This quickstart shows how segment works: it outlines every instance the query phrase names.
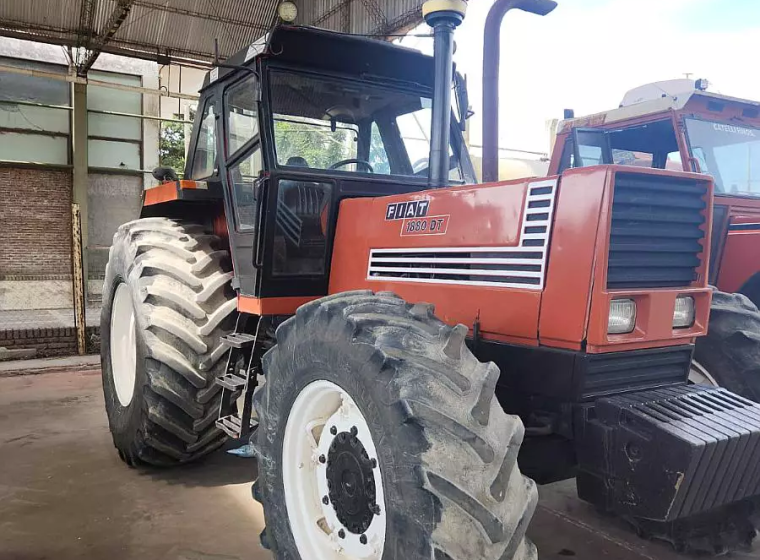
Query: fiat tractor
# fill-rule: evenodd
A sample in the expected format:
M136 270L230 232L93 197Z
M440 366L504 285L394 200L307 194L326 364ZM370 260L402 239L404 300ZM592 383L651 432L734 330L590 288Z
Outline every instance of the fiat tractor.
M714 180L707 174L610 164L570 167L548 177L477 184L462 134L468 106L464 84L452 64L453 36L467 9L463 0L431 0L423 5L423 15L434 31L434 57L375 39L280 23L261 39L213 68L204 81L183 179L169 168L154 171L161 184L145 191L141 217L120 227L113 238L104 286L101 349L106 407L115 448L127 465L169 467L195 461L233 439L251 442L259 465L252 495L262 503L266 525L260 541L279 560L527 560L538 555L525 533L537 502L536 484L575 477L580 498L652 535L668 538L680 546L720 551L751 541L753 503L760 490L760 406L723 388L687 384L696 339L706 333L712 290L708 285ZM496 0L486 26L485 120L498 121L498 33L503 16L512 7L544 16L556 6L549 0ZM484 174L493 177L498 135L485 134Z

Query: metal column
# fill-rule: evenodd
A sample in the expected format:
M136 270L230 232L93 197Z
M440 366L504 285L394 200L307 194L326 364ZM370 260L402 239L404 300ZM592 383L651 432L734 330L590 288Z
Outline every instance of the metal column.
M74 213L80 215L80 239L76 239L76 233L72 239L72 258L78 249L75 245L79 244L81 251L81 277L75 273L73 286L74 302L86 303L88 272L88 125L87 102L87 85L83 83L73 83L72 88L72 107L71 128L73 171L72 201ZM78 325L77 329L84 329L84 324ZM80 315L84 315L83 308Z

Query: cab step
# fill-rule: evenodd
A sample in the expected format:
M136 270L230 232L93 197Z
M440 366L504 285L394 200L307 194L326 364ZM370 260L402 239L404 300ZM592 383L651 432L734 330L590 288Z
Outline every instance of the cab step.
M236 332L222 337L221 342L230 348L224 373L215 379L215 383L222 387L222 393L219 414L215 424L231 438L238 439L247 437L257 426L257 422L251 418L252 414L252 396L257 384L257 375L260 370L261 339L259 335L262 331L262 318L258 318L255 334ZM242 393L243 410L238 410L238 400Z
M216 419L216 426L227 434L230 438L237 439L241 438L242 428L242 419L236 414L233 414ZM253 431L257 426L257 422L251 419L249 422L249 426L246 435Z
M231 348L241 349L251 347L255 344L257 336L246 333L232 333L221 338L221 342Z

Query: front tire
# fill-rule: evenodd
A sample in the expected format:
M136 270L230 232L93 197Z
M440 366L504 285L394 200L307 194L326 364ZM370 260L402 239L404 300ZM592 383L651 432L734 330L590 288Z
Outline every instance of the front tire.
M493 394L500 370L493 364L481 364L465 346L466 326L449 327L434 317L431 305L409 305L393 294L366 292L339 293L305 305L277 329L277 345L264 356L265 385L253 396L260 423L258 433L259 478L254 485L254 497L263 503L267 527L261 539L278 560L381 560L525 560L538 558L534 545L524 535L538 499L535 484L520 474L516 461L524 430L519 419L504 413Z
M131 466L141 465L170 466L198 459L225 443L225 435L213 425L219 410L220 388L213 382L224 366L225 349L220 343L220 337L230 332L234 325L236 303L230 285L232 275L228 254L217 237L206 233L203 227L164 218L145 218L125 224L115 234L105 275L101 321L101 358L105 404L114 444L122 460Z
M726 293L715 290L713 294L710 316L708 335L696 339L695 360L718 385L756 402L760 402L760 311L746 296L736 293Z

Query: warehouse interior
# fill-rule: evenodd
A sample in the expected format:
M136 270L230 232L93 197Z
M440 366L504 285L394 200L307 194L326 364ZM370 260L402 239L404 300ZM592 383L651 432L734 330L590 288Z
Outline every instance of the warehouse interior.
M0 246L0 350L5 358L57 356L79 351L97 351L101 285L112 235L119 225L138 216L143 190L157 184L150 173L158 164L181 167L202 80L217 55L222 60L259 38L275 22L277 0L236 1L84 0L0 2L0 194L5 202L0 211L0 237L10 241ZM382 38L402 34L421 22L420 0L385 2L377 0L301 0L296 23ZM78 312L75 271L82 269L81 308ZM72 240L81 235L81 259Z

